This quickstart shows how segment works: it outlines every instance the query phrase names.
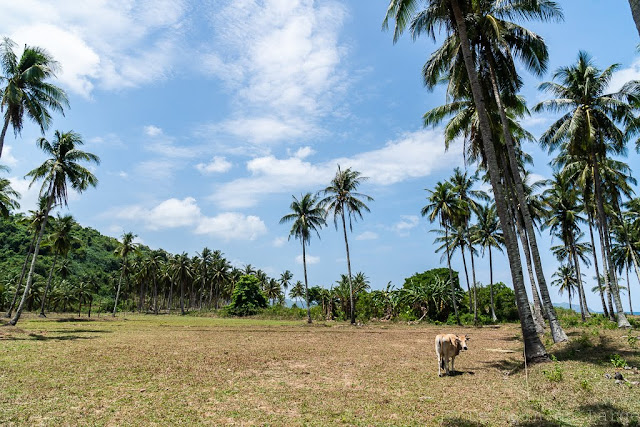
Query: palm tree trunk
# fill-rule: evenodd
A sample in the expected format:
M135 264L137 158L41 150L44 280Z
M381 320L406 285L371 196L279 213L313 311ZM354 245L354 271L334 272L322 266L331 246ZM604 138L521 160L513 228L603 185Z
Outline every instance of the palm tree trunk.
M153 310L155 315L158 315L158 292L157 279L157 275L158 274L154 273L153 278L154 285L154 289L153 302L154 308Z
M610 250L608 244L608 238L609 234L608 225L604 208L602 191L601 186L598 161L594 152L591 155L596 201L597 212L599 220L599 224L602 228L602 235L604 238L604 244L607 264L610 277L611 291L613 295L613 299L615 304L617 321L619 328L630 328L631 326L625 315L616 281L614 265L610 254Z
M516 231L520 238L528 272L532 294L533 302L533 309L532 313L538 334L543 334L545 330L544 314L538 293L531 260L531 255L528 234L522 228L519 214L516 210L515 215Z
M119 297L121 289L121 284L123 280L125 274L126 266L126 259L124 258L123 257L121 274L119 279L118 284L116 295L113 312L112 311L112 316L115 317L116 315Z
M184 302L184 279L183 279L181 280L180 281L180 303L181 315L185 315Z
M519 169L515 151L515 147L509 127L508 122L497 84L495 73L495 65L493 55L490 50L487 50L489 61L489 71L494 97L498 106L506 146L509 159L509 168L515 184L515 191L519 207L518 211L522 214L525 230L527 234L528 247L527 251L532 257L538 284L543 302L543 306L549 323L552 336L554 342L568 341L568 337L560 325L549 294L543 270L532 220L524 194L524 188Z
M50 286L52 279L53 274L57 260L58 256L58 254L56 251L54 258L48 277L47 283L45 289L42 299L41 304L41 310L39 316L42 317L46 317L45 313L45 309L46 299Z
M346 223L344 213L344 203L342 203L341 214L342 212L341 219L342 217L343 230L346 250L348 273L348 277L350 296L350 321L352 325L355 324L355 311L353 290L352 283L352 277L350 261L350 254L347 235L346 227Z
M630 248L633 261L634 267L636 274L637 277L640 283L640 269L638 263L637 257L635 253L632 248ZM627 284L628 290L628 295L629 299L630 311L631 315L633 315L633 311L631 305L631 301L630 288L631 286L629 280Z
M488 248L489 252L490 275L490 307L492 319L493 323L497 321L497 317L495 311L494 299L493 284L493 277L492 254L491 247L490 244Z
M579 295L580 301L584 311L584 317L587 319L591 317L586 300L585 291L584 289L582 277L580 265L580 261L574 248L574 258L576 266L576 273L578 277Z
M453 277L451 265L450 252L448 242L449 241L448 236L448 226L444 225L444 222L441 218L440 225L445 228L445 235L447 262L449 274L449 279L451 290L451 297L457 324L461 325L460 317L459 316L455 294L455 286L453 281Z
M21 274L18 282L16 286L16 290L11 304L8 311L5 315L6 318L11 318L13 310L17 301L17 296L18 298L20 288L21 288L24 277L26 273L26 268L30 259L39 230L37 230L34 234L28 250L28 252L22 267Z
M38 235L33 254L25 288L21 301L14 316L9 323L15 326L19 320L26 300L29 295L35 270L37 258L49 215L49 212L53 203L53 197L51 194L51 188L52 184L50 184L47 195L49 194L47 206Z
M465 254L464 245L461 245L461 250L466 281L468 291L469 305L469 312L472 312L473 308L472 303L473 303L472 298L469 277Z
M629 0L629 2L633 18L635 22L638 33L640 34L640 0Z
M306 263L306 256L305 241L303 237L302 241L303 257L303 264L305 284L305 294L307 309L307 323L311 325L312 321L310 311L309 297L308 284L307 272Z
M170 278L169 281L169 294L168 301L167 305L169 313L171 313L173 300L173 278Z
M589 211L588 216L588 222L590 238L590 241L593 253L594 265L598 287L600 297L605 317L609 317L609 313L607 307L605 299L601 280L598 263L596 250L595 249L595 244L593 232L593 225L592 227L593 219L591 214Z
M6 114L2 130L0 134L0 159L2 154L4 142L6 134L10 121L10 115Z
M576 255L574 250L570 250L569 261L573 263L576 276L576 280L578 291L580 312L581 314L581 318L584 323L585 320L585 311L583 303L583 298L582 296L583 292L581 276L579 265ZM572 243L567 241L569 247L571 247Z
M473 296L474 302L473 306L474 320L474 324L477 325L478 323L477 299L477 285L475 271L474 255L473 254L472 248L470 247L469 249L470 253L472 270L473 288Z
M460 41L461 50L470 82L473 97L479 119L483 146L486 157L489 175L495 198L496 206L502 227L506 246L523 336L525 347L525 357L527 361L533 362L549 360L547 353L537 333L529 305L523 279L522 269L517 242L513 232L513 225L508 210L504 189L500 180L498 163L492 139L491 129L481 87L472 56L465 21L460 8L459 0L450 0Z
M597 222L597 228L599 236L601 254L603 262L605 285L606 298L608 303L609 311L609 319L612 321L616 321L614 307L613 309L613 304L611 288L610 277L607 261L604 239L602 232L602 226L598 224L599 220Z

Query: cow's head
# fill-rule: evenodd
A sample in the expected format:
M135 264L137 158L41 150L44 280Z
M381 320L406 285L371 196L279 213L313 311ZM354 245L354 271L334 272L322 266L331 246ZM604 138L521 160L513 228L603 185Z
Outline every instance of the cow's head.
M461 337L459 336L457 336L457 346L459 351L462 350L468 350L467 341L471 340L469 339L471 338L467 335L465 335Z

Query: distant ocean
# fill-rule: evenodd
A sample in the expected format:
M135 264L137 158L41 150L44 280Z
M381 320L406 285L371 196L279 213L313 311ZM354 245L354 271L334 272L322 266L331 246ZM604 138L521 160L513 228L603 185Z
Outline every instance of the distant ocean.
M554 307L559 307L567 309L569 309L569 304L565 302L561 302L563 303L553 303ZM577 303L572 303L572 309L577 312L580 310L578 301ZM588 309L590 313L603 314L603 311L599 310L595 310L589 307ZM633 315L635 315L640 316L640 312L634 310ZM629 315L629 312L625 310L625 314Z

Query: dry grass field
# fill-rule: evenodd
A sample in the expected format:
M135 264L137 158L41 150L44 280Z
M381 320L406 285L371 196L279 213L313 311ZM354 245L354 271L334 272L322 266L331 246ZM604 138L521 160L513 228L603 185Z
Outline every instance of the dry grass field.
M513 425L530 426L549 425L576 426L637 425L640 415L640 386L604 378L617 371L609 358L618 353L632 367L640 366L637 344L627 337L640 333L593 327L569 330L573 342L562 345L546 345L559 361L523 368L519 327L507 324L496 328L457 328L430 325L376 324L354 327L340 323L318 323L309 325L299 322L166 316L122 315L95 319L53 316L45 320L26 316L18 327L0 326L0 425L351 425L374 426L437 425L456 426ZM444 330L471 335L470 350L456 358L456 376L438 378L433 337ZM616 368L631 381L640 381L638 371Z

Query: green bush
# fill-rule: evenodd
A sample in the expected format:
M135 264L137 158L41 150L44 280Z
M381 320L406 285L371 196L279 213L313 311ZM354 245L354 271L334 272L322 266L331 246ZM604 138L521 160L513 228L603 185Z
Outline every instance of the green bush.
M260 283L259 279L252 275L243 275L236 284L231 299L231 303L227 306L227 310L230 314L238 316L246 316L256 314L262 309L268 307L268 302L266 297L260 288Z

